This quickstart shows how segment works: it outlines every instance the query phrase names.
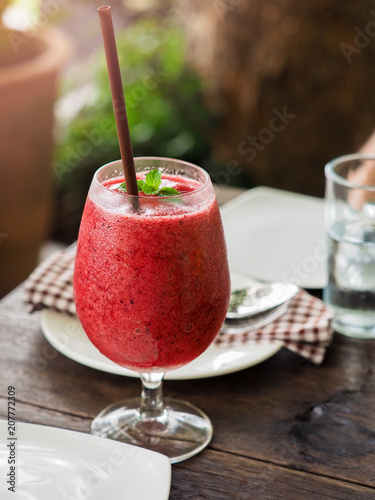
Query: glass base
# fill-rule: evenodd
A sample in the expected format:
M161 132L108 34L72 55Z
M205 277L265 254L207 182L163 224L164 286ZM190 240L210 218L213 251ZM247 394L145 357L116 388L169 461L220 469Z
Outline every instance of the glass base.
M163 454L169 457L171 463L176 463L188 459L203 450L211 440L213 432L211 421L204 412L187 402L168 398L164 398L164 407L158 419L141 417L139 410L142 398L132 398L114 404L104 409L93 421L91 427L92 434L149 449Z
M357 325L345 323L340 317L337 318L335 317L332 322L332 326L333 330L346 336L351 338L364 339L375 339L375 326L366 326L358 324Z

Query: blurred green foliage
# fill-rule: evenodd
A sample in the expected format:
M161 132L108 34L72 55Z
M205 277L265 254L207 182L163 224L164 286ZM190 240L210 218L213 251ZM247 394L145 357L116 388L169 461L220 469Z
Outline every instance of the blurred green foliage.
M131 138L135 156L163 156L179 158L204 165L205 158L209 156L209 140L213 119L202 99L202 80L186 65L185 50L185 40L181 30L155 19L140 19L116 36ZM61 104L63 116L65 107L73 109L73 117L61 122L55 160L61 166L59 178L63 183L70 182L72 168L96 167L120 157L112 101L104 52L102 48L85 67L80 66L78 74L69 79L66 91L72 89L71 93L67 93ZM90 75L86 81L82 81L82 75ZM80 98L77 90L81 86Z
M215 121L203 100L203 82L186 63L186 44L182 30L172 25L168 17L140 18L116 36L117 45L134 156L161 156L178 158L198 164L204 168L209 166L210 148L210 136ZM85 199L93 174L101 165L120 158L120 154L104 50L101 46L94 56L75 69L65 81L61 92L62 96L57 106L57 144L53 165L57 188L56 210L52 237L69 243L76 238Z

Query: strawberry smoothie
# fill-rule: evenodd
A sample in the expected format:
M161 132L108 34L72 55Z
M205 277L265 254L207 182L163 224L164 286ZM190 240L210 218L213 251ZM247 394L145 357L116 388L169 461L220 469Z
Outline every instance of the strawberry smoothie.
M201 178L193 179L165 172L162 176L162 185L175 187L182 195L171 198L144 195L137 197L136 209L132 197L116 190L121 180L115 171L111 177L101 175L106 166L97 172L87 198L80 229L74 276L75 299L78 317L88 337L101 353L119 365L140 372L168 371L186 364L201 354L211 343L219 331L226 314L230 294L229 273L221 218L213 189L207 174L200 173ZM142 171L136 177L144 178Z

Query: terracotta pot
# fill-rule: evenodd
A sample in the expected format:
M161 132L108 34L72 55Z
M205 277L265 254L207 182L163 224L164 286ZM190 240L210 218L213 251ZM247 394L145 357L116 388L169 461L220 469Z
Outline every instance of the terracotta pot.
M58 30L49 28L29 38L24 34L15 32L2 32L0 51L0 297L27 277L36 265L40 246L48 235L53 200L52 153L53 106L57 95L57 84L59 71L70 53L70 41ZM9 46L4 48L4 41Z

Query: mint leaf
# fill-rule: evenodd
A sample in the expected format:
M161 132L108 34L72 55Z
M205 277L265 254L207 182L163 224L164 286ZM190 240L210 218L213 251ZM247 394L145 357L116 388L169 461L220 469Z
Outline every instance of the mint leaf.
M155 169L147 173L145 180L138 179L137 182L138 192L141 193L142 192L147 195L155 195L168 197L175 196L180 194L177 190L171 187L166 187L160 188L161 181L162 175L160 171ZM125 181L119 185L117 189L126 193L127 191Z
M154 195L158 194L159 191L157 187L156 188L153 186L146 183L143 186L142 190L144 194L150 195Z
M181 194L175 189L171 187L164 187L160 189L158 193L159 196L173 196Z
M145 180L147 185L154 188L154 189L158 190L161 182L161 178L162 176L160 171L156 169L154 169L147 174Z

